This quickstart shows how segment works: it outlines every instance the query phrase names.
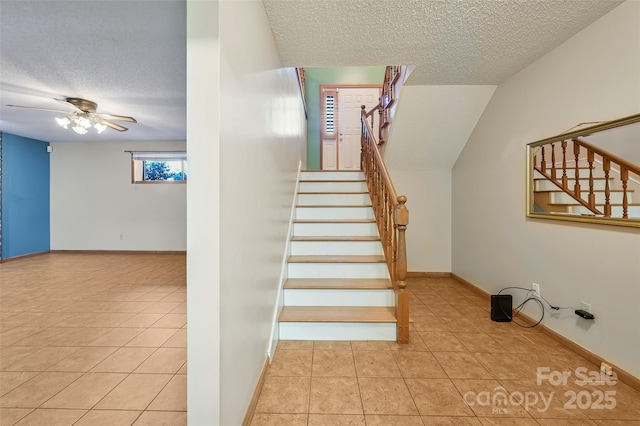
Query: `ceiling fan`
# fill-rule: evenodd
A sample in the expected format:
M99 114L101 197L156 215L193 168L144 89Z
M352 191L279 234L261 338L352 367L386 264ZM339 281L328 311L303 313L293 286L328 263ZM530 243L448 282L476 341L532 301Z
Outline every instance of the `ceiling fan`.
M82 134L87 133L88 129L93 126L100 134L108 127L121 132L127 131L129 129L113 121L119 121L137 123L136 119L132 117L119 115L100 113L97 112L97 103L81 98L68 97L63 99L54 99L67 106L71 107L71 111L59 110L35 107L16 105L6 105L8 106L60 113L66 115L63 117L56 117L56 122L67 130L69 125L73 125L72 129L77 133Z

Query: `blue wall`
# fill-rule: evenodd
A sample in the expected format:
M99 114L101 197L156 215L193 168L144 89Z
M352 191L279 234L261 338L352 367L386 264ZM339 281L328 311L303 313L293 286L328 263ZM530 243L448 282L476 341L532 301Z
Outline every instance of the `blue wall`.
M2 259L28 254L47 251L50 247L50 159L47 150L48 142L2 133L2 196Z

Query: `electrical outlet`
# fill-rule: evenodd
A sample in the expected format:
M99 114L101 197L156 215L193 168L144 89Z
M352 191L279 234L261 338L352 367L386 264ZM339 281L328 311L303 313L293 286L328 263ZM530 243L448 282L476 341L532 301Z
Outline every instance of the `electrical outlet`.
M613 376L613 370L612 366L609 365L604 362L601 363L601 369L600 367L601 372L607 375L608 376Z
M533 282L532 287L534 294L534 296L539 297L541 296L540 287L540 285Z
M581 309L587 312L591 313L591 306L590 304L583 301L581 303Z

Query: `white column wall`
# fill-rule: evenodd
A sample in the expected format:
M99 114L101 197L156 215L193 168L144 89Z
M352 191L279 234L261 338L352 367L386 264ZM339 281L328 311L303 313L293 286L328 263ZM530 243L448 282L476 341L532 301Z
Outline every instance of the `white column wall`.
M525 216L525 144L560 133L582 122L610 120L638 113L640 106L640 1L627 1L499 86L453 168L453 272L493 293L506 286L530 287L533 282L540 284L542 295L555 305L577 307L582 300L591 304L596 321L587 322L566 311L545 317L546 326L640 378L640 263L640 229L577 224L546 220L528 220ZM533 307L529 314L538 315Z
M51 250L127 250L186 251L186 184L131 184L131 155L124 150L185 150L185 142L155 142L151 141L137 142L104 141L100 142L55 142L51 144L53 151L50 156L51 162Z

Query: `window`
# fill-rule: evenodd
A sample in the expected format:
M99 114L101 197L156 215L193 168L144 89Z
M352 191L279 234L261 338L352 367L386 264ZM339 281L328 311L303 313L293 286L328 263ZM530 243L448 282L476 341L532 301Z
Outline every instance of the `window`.
M132 161L132 183L186 183L188 174L187 169L186 152L182 151L136 151L130 152Z

